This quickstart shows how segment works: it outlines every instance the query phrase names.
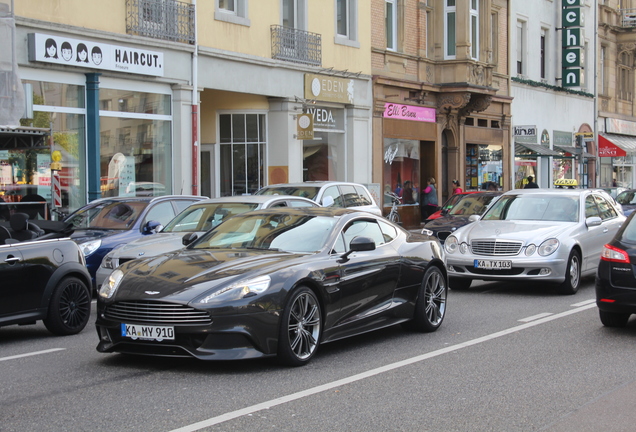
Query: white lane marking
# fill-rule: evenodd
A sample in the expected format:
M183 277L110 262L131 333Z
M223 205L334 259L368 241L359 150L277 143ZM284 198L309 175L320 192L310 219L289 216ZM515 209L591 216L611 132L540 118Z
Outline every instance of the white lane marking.
M40 351L23 354L0 358L0 361L4 361L16 359L26 357L43 354L45 354L58 351L65 350L65 348L53 348L55 349L51 349Z
M553 313L549 313L545 312L547 313L541 313L536 315L521 319L517 320L520 322L524 322L525 323L529 322L542 318L552 315L553 315Z
M377 375L432 358L485 342L530 328L586 310L597 306L594 304L581 307L523 324L478 338L431 352L390 364L348 377L288 395L217 416L212 418L176 429L170 432L192 432L260 411L339 387Z
M587 305L596 302L596 299L590 299L588 300L587 300L570 305L570 306L574 307L578 307Z

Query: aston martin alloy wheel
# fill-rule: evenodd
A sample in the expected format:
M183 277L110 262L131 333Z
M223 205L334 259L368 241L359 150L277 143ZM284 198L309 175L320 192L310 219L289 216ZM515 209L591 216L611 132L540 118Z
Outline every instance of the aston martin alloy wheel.
M421 332L432 332L438 329L444 318L446 310L447 292L448 292L446 280L443 273L438 267L432 266L426 272L419 290L418 297L416 304L414 317L412 321L406 323L406 327Z
M318 349L321 333L321 310L319 302L315 294L308 287L299 287L291 296L283 312L281 323L278 354L281 361L286 364L294 366L300 366L308 363Z

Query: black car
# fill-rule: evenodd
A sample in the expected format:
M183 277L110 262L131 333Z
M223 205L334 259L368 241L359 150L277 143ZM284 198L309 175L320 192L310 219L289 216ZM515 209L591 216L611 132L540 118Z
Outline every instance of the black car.
M425 228L429 230L443 243L447 237L459 228L471 222L470 216L475 215L481 216L492 202L503 193L493 191L491 192L480 192L461 195L456 195L460 197L450 208L444 208L439 218L431 220L425 224Z
M433 332L441 325L446 311L447 279L442 248L437 238L409 232L377 215L344 209L305 208L260 210L233 216L180 251L130 261L116 268L100 288L97 304L98 351L163 356L191 356L207 360L245 359L277 355L287 365L303 365L313 357L320 344L400 323L419 331ZM185 243L196 236L190 232L183 237Z
M91 304L90 277L86 268L83 255L76 243L67 239L28 241L0 245L0 322L0 326L32 324L41 319L49 331L57 335L66 335L75 334L83 330L89 320Z
M634 264L636 264L636 220L634 219L636 212L633 212L611 241L603 247L596 277L596 302L599 309L600 319L603 325L610 327L624 327L627 323L631 314L636 313L636 276L634 272Z
M628 189L623 191L617 195L615 200L621 205L625 216L629 216L636 208L636 189Z

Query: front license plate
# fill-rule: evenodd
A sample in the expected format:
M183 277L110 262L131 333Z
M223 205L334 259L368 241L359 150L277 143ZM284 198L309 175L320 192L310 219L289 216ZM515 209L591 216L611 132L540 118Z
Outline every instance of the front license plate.
M476 268L494 270L506 270L512 268L512 262L509 260L474 260L474 267Z
M171 340L175 339L173 327L165 326L153 326L121 323L121 333L122 337L126 337L135 340L139 339L142 340L157 340L155 341Z

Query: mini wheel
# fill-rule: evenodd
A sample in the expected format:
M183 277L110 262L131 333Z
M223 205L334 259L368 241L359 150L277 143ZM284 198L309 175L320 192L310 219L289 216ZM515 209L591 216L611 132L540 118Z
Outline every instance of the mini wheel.
M52 333L58 335L70 335L78 333L83 330L87 324L90 317L91 303L91 292L83 281L75 277L66 277L60 281L53 291L49 305L47 316L43 321L47 329Z

